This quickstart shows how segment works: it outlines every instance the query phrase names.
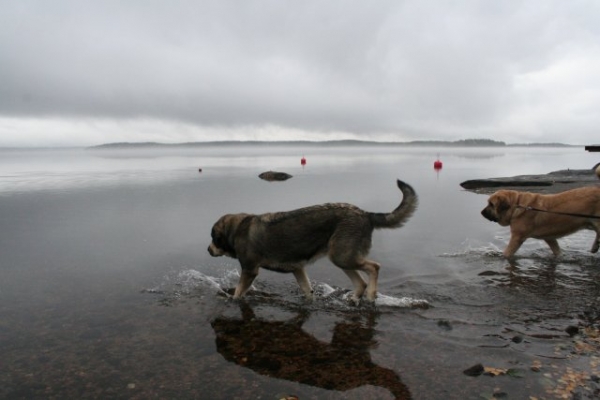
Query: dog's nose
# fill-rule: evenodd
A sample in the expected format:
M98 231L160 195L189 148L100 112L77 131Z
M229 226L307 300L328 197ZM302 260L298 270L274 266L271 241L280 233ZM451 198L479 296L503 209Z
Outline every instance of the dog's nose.
M489 211L486 206L481 212L481 215L488 220L493 222L497 222L497 220L495 216L490 212Z

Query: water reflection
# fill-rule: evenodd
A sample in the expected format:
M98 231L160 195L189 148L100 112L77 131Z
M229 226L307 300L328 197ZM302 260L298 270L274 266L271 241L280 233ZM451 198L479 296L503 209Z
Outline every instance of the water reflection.
M539 256L530 256L526 258L517 258L505 261L507 263L502 269L495 271L488 270L481 272L479 276L484 276L501 287L507 287L518 290L522 293L531 293L542 299L554 298L559 299L568 299L579 294L586 298L592 293L598 292L597 278L598 272L593 258L576 254L572 256L563 256L559 258Z
M240 301L241 317L231 317L219 316L210 321L215 333L217 351L227 360L266 376L296 382L329 390L345 391L367 385L373 385L387 389L398 399L411 399L410 392L395 371L375 364L371 358L370 349L377 345L375 338L375 329L377 316L374 312L337 322L333 330L333 335L329 343L318 339L301 328L311 314L308 310L300 310L295 317L284 321L272 321L257 317L249 304ZM361 322L365 317L366 323Z

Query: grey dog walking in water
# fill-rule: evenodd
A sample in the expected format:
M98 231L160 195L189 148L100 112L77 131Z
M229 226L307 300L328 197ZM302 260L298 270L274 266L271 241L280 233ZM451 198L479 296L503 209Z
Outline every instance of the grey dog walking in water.
M248 290L261 268L284 273L293 273L300 287L308 299L312 299L312 288L304 267L324 256L328 256L332 263L339 267L348 275L354 286L353 301L358 302L366 291L366 299L372 302L376 299L378 277L380 264L366 258L371 247L373 230L381 228L397 228L402 226L417 209L417 196L413 188L405 182L397 180L397 184L403 195L401 204L390 213L377 213L365 211L353 205L345 203L330 203L302 208L293 211L269 213L259 215L239 213L223 215L213 226L211 234L212 241L207 250L213 257L226 256L238 259L241 265L241 276L234 293L234 298L242 297ZM368 277L368 284L358 272L363 271Z

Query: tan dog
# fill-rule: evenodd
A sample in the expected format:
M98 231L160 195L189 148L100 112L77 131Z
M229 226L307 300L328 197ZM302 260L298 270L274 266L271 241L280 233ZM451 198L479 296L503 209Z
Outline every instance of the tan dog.
M392 213L373 213L364 211L357 207L346 203L331 203L303 208L294 211L270 213L260 215L244 214L230 214L222 216L214 225L211 233L212 241L207 250L213 256L227 256L238 259L241 265L241 276L234 293L234 299L243 296L250 287L261 268L279 272L293 273L300 287L308 298L312 298L312 289L304 268L308 264L326 255L332 262L346 273L353 283L355 290L353 298L356 303L366 290L366 296L369 301L375 301L380 264L365 258L370 250L372 233L375 228L397 228L407 221L416 209L418 197L411 186L398 180L397 184L403 194L403 201ZM357 271L364 271L369 276L368 285Z
M584 229L594 230L596 234L591 251L596 254L600 245L600 187L584 187L555 194L547 195L509 190L499 190L489 197L488 204L480 213L486 218L503 226L510 226L511 236L509 243L504 252L504 256L508 258L513 256L527 238L543 239L549 246L555 256L561 254L557 239Z

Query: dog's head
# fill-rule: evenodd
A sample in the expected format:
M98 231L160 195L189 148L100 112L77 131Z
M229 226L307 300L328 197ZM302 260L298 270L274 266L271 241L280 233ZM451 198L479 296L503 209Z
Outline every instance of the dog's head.
M211 232L212 241L208 247L208 251L212 257L227 256L233 258L237 258L234 246L235 235L241 222L243 221L247 214L228 214L221 217L213 226Z
M514 205L517 205L518 192L510 190L500 190L489 196L487 206L480 212L485 218L502 226L509 226L515 209Z

